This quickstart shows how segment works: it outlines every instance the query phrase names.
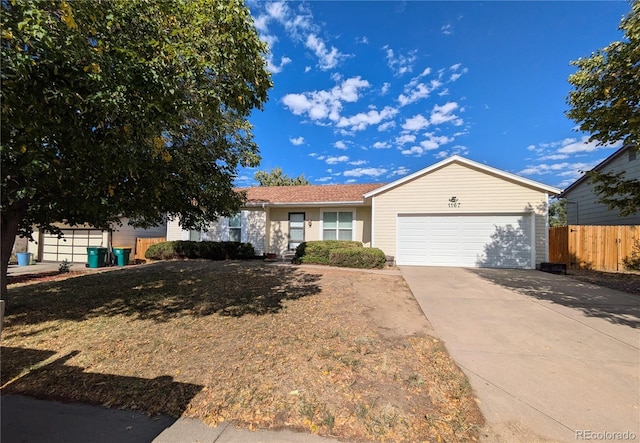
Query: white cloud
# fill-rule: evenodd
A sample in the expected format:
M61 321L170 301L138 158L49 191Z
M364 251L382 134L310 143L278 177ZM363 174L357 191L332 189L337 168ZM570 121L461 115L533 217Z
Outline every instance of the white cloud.
M566 154L551 154L549 155L545 155L540 157L538 160L561 160L566 159L570 156Z
M413 146L409 149L400 150L403 155L419 156L423 155L426 151L425 149L419 146Z
M440 148L440 146L447 144L453 141L453 138L445 136L437 136L432 133L428 133L424 135L428 137L421 141L420 145L425 151L434 150Z
M375 149L387 149L391 147L388 142L376 142L371 146Z
M464 122L456 115L452 112L459 108L459 105L455 102L449 102L441 106L437 105L433 107L430 117L429 122L431 124L437 125L449 122L457 126L461 125Z
M425 128L429 125L429 121L424 117L420 114L418 114L413 117L406 119L405 123L402 126L403 129L409 131L417 131Z
M364 36L360 38L356 38L356 43L361 44L369 44L369 41L367 37L365 36Z
M428 98L431 93L443 84L439 80L433 79L427 86L423 83L412 84L411 81L405 88L404 93L399 95L397 99L401 107L413 103L422 99Z
M360 90L370 86L369 82L358 77L354 77L345 80L340 84L328 91L324 90L308 92L300 94L288 94L284 96L283 102L287 108L296 115L307 115L313 121L328 119L335 122L340 119L340 112L342 108L342 102L353 102L358 101Z
M325 161L328 164L335 164L339 163L346 162L350 159L349 158L348 156L330 156L332 157L327 157Z
M541 175L553 173L557 174L561 171L574 173L574 172L591 170L599 161L597 162L589 163L579 162L575 163L565 162L548 164L544 163L536 165L530 165L517 173L520 175Z
M262 33L267 32L268 32L268 22L270 18L269 16L265 15L261 15L255 18L254 19L254 25L258 31Z
M312 68L310 66L306 66L304 70L305 74L306 73L310 72Z
M340 53L337 48L332 46L329 50L324 42L314 34L309 34L305 43L306 47L312 50L319 59L319 68L325 71L336 67L340 61L347 57L347 55Z
M604 149L609 149L619 147L623 144L617 143L610 145L598 145L598 142L594 141L589 142L589 136L583 136L580 140L572 139L567 139L563 140L561 148L556 151L562 153L568 154L583 153L588 153L593 152L597 150Z
M288 36L295 42L302 42L307 48L311 50L318 59L318 65L321 70L327 70L336 67L340 61L349 56L342 53L335 47L329 45L317 35L322 29L313 22L313 16L308 6L303 3L292 8L288 2L282 1L265 3L264 12L254 20L255 27L259 30L261 38L268 43L272 50L278 39L269 33L269 26L271 22L279 23L285 30ZM271 68L276 67L271 72L277 73L282 66L272 63ZM258 7L263 3L258 3Z
M301 137L293 138L289 138L289 140L293 145L298 146L303 144L304 142L304 137L300 136Z
M396 125L397 124L393 121L388 121L390 122L386 122L378 126L377 130L381 132L395 127Z
M433 156L437 159L441 159L446 158L453 155L459 155L464 156L468 154L469 150L466 146L457 145L452 148L448 150L444 150L440 151Z
M341 140L334 143L334 147L338 149L346 150L347 148L347 147L343 140L342 142Z
M404 167L398 167L398 168L392 171L391 170L390 176L402 176L407 174L411 171L408 168Z
M381 94L384 95L389 91L391 85L389 82L385 82L382 87L381 90Z
M365 160L356 160L358 161L353 161L349 162L349 165L358 166L363 165L369 163Z
M287 64L291 63L292 60L288 57L283 56L280 60L280 63L276 65L273 61L273 54L269 53L266 58L267 62L267 68L271 73L275 74L280 73Z
M441 29L442 33L446 35L451 35L453 32L453 28L451 24L447 24L441 27Z
M334 180L334 177L328 176L324 177L322 177L318 179L315 180L318 182L324 183L327 182Z
M283 1L281 2L275 2L267 3L265 8L267 13L268 13L269 17L275 19L279 21L283 21L290 12L287 3Z
M343 174L346 177L359 177L363 176L378 177L385 174L387 171L387 169L381 168L355 168L355 169L344 171Z
M414 143L416 139L416 136L412 134L403 134L403 135L396 137L395 142L396 144L401 146L408 143Z
M349 127L351 131L360 131L366 129L368 126L377 124L383 121L394 117L398 113L397 109L388 106L379 111L372 109L365 113L360 113L350 117L341 117L336 126L342 128Z
M454 82L459 79L462 75L468 73L468 68L462 68L462 64L460 63L456 63L458 64L451 65L449 68L450 71L453 71L449 79L449 82ZM440 74L442 75L445 73L443 72Z
M381 49L385 50L387 61L389 68L393 70L395 76L400 76L408 72L412 72L414 64L417 58L416 55L417 51L415 50L410 51L407 55L399 54L401 55L396 55L392 49L387 45L386 45Z

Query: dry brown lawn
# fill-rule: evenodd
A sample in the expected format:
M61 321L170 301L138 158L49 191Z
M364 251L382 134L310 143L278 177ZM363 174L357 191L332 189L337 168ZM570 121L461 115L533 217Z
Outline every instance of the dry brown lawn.
M212 425L228 420L249 428L289 428L352 441L475 441L483 421L467 379L448 355L442 343L429 335L431 328L401 276L392 273L245 262L174 261L137 266L121 270L40 283L10 285L11 304L2 334L2 392L140 410L152 414L197 417Z

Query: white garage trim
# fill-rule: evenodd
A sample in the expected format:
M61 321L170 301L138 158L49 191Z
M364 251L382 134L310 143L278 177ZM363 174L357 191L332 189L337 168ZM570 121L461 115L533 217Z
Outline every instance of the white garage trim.
M63 237L59 239L58 236L46 232L42 234L42 260L59 262L65 260L75 263L87 263L87 252L86 248L89 246L101 246L106 247L105 232L97 229L62 229Z
M529 213L491 214L398 214L396 222L396 262L401 265L519 268L535 268L535 229L534 214Z

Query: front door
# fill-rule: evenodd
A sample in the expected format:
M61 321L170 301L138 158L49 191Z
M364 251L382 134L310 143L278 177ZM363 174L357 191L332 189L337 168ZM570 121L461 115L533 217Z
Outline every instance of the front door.
M304 242L304 231L305 213L289 213L289 239L288 250L291 251L295 250L300 243Z

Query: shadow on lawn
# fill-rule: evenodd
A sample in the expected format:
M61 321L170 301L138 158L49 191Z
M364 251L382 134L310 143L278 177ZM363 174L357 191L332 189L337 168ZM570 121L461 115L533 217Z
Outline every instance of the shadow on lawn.
M153 415L165 415L154 420L147 420L142 414L134 426L120 426L124 415L108 410L78 410L70 412L71 416L55 412L56 404L41 404L42 412L52 417L40 424L51 428L50 435L59 437L58 441L65 441L61 437L67 433L71 441L78 441L83 431L88 432L87 439L94 441L135 441L133 433L142 441L150 441L175 421L172 417L180 417L194 396L200 392L202 385L174 382L171 376L164 376L151 379L85 372L79 367L65 365L66 361L79 354L79 350L72 352L40 367L35 366L55 354L51 351L4 347L0 347L3 383L2 395L17 394L42 399L83 403L135 410ZM35 411L21 410L30 406L20 406L21 400L7 402L7 407L3 398L3 436L8 438L15 433L28 435ZM130 425L136 417L130 412L124 416ZM80 429L88 419L90 429ZM68 427L64 425L61 421L71 421ZM47 435L43 430L39 430L39 435ZM73 423L78 418L81 422ZM136 426L135 432L130 430Z
M556 275L538 271L510 269L469 269L469 271L489 281L528 296L573 308L581 310L586 316L602 318L612 323L624 325L634 328L640 328L640 297L612 290L607 290L595 285L578 281L562 275Z
M295 299L319 293L320 289L318 282L320 275L309 274L294 267L267 265L261 262L243 262L239 261L219 262L196 260L161 262L138 267L94 274L64 280L9 288L10 311L5 319L5 327L56 320L79 320L99 316L123 315L158 321L166 321L183 316L204 316L216 313L229 316L258 315L278 312L283 306L283 301Z

